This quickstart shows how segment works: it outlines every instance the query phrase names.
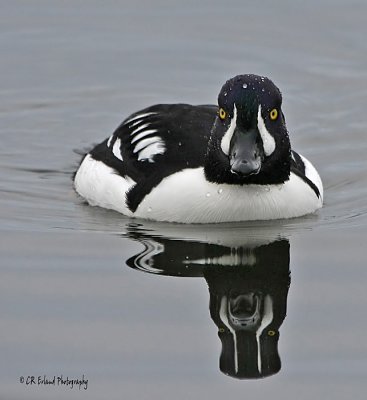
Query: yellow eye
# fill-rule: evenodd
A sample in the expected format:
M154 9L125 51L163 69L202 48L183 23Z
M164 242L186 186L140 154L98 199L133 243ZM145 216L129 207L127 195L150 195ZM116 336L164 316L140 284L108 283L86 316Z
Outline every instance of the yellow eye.
M278 113L277 108L276 110L275 108L271 110L270 113L270 119L274 121L275 120L276 120L278 116Z
M276 332L274 330L270 330L266 333L270 336L275 336Z
M226 111L222 108L220 108L219 111L219 117L222 121L223 120L225 119L227 115Z

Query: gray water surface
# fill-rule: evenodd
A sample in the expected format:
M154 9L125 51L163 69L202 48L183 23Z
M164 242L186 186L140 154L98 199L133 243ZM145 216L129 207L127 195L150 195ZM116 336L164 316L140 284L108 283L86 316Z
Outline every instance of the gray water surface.
M367 371L366 320L367 156L366 126L367 92L366 3L362 1L285 1L279 2L209 1L176 3L163 1L11 1L1 1L0 26L0 247L1 251L0 272L0 397L6 399L61 399L65 398L112 399L220 399L228 397L299 399L365 399ZM220 88L227 78L246 72L269 76L283 91L283 107L293 148L312 160L324 181L326 205L317 214L293 220L208 226L186 226L135 221L113 212L86 206L72 189L72 175L84 150L106 138L129 113L158 102L215 103ZM287 306L279 330L278 350L281 369L267 378L242 380L225 375L220 369L221 343L209 304L220 289L204 265L230 259L235 264L255 265L276 241L290 247L281 263L291 276L289 289L283 289L280 303ZM20 377L36 376L80 378L88 378L88 389L20 383ZM269 293L272 280L266 275L254 278L264 294ZM233 276L222 279L232 285ZM144 251L146 255L142 263L138 256Z

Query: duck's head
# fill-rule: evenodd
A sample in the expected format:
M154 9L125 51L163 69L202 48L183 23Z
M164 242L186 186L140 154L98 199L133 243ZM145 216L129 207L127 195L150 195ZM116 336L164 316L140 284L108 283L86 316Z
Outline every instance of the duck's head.
M205 172L208 179L213 182L222 183L244 184L248 183L265 184L281 183L289 178L290 168L290 144L283 113L281 109L282 99L280 91L268 78L255 75L239 75L227 81L222 88L218 97L218 113L212 129L205 166Z

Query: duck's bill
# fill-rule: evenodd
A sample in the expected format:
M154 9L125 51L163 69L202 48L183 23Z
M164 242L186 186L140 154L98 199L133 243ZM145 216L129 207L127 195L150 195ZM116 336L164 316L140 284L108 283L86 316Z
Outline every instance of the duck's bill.
M242 177L258 174L260 171L262 163L263 151L258 142L259 133L257 129L252 129L247 131L243 131L239 129L236 129L231 140L230 155L230 160L231 172Z

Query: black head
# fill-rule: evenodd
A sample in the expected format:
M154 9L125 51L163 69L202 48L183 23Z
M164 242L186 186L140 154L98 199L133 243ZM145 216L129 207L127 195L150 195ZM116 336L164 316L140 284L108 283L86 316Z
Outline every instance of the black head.
M218 183L248 184L252 183L261 184L272 184L281 183L289 179L290 167L290 144L283 113L281 109L282 99L280 91L268 78L255 75L239 75L227 81L222 88L218 97L218 114L213 126L205 164L205 173L208 180Z

